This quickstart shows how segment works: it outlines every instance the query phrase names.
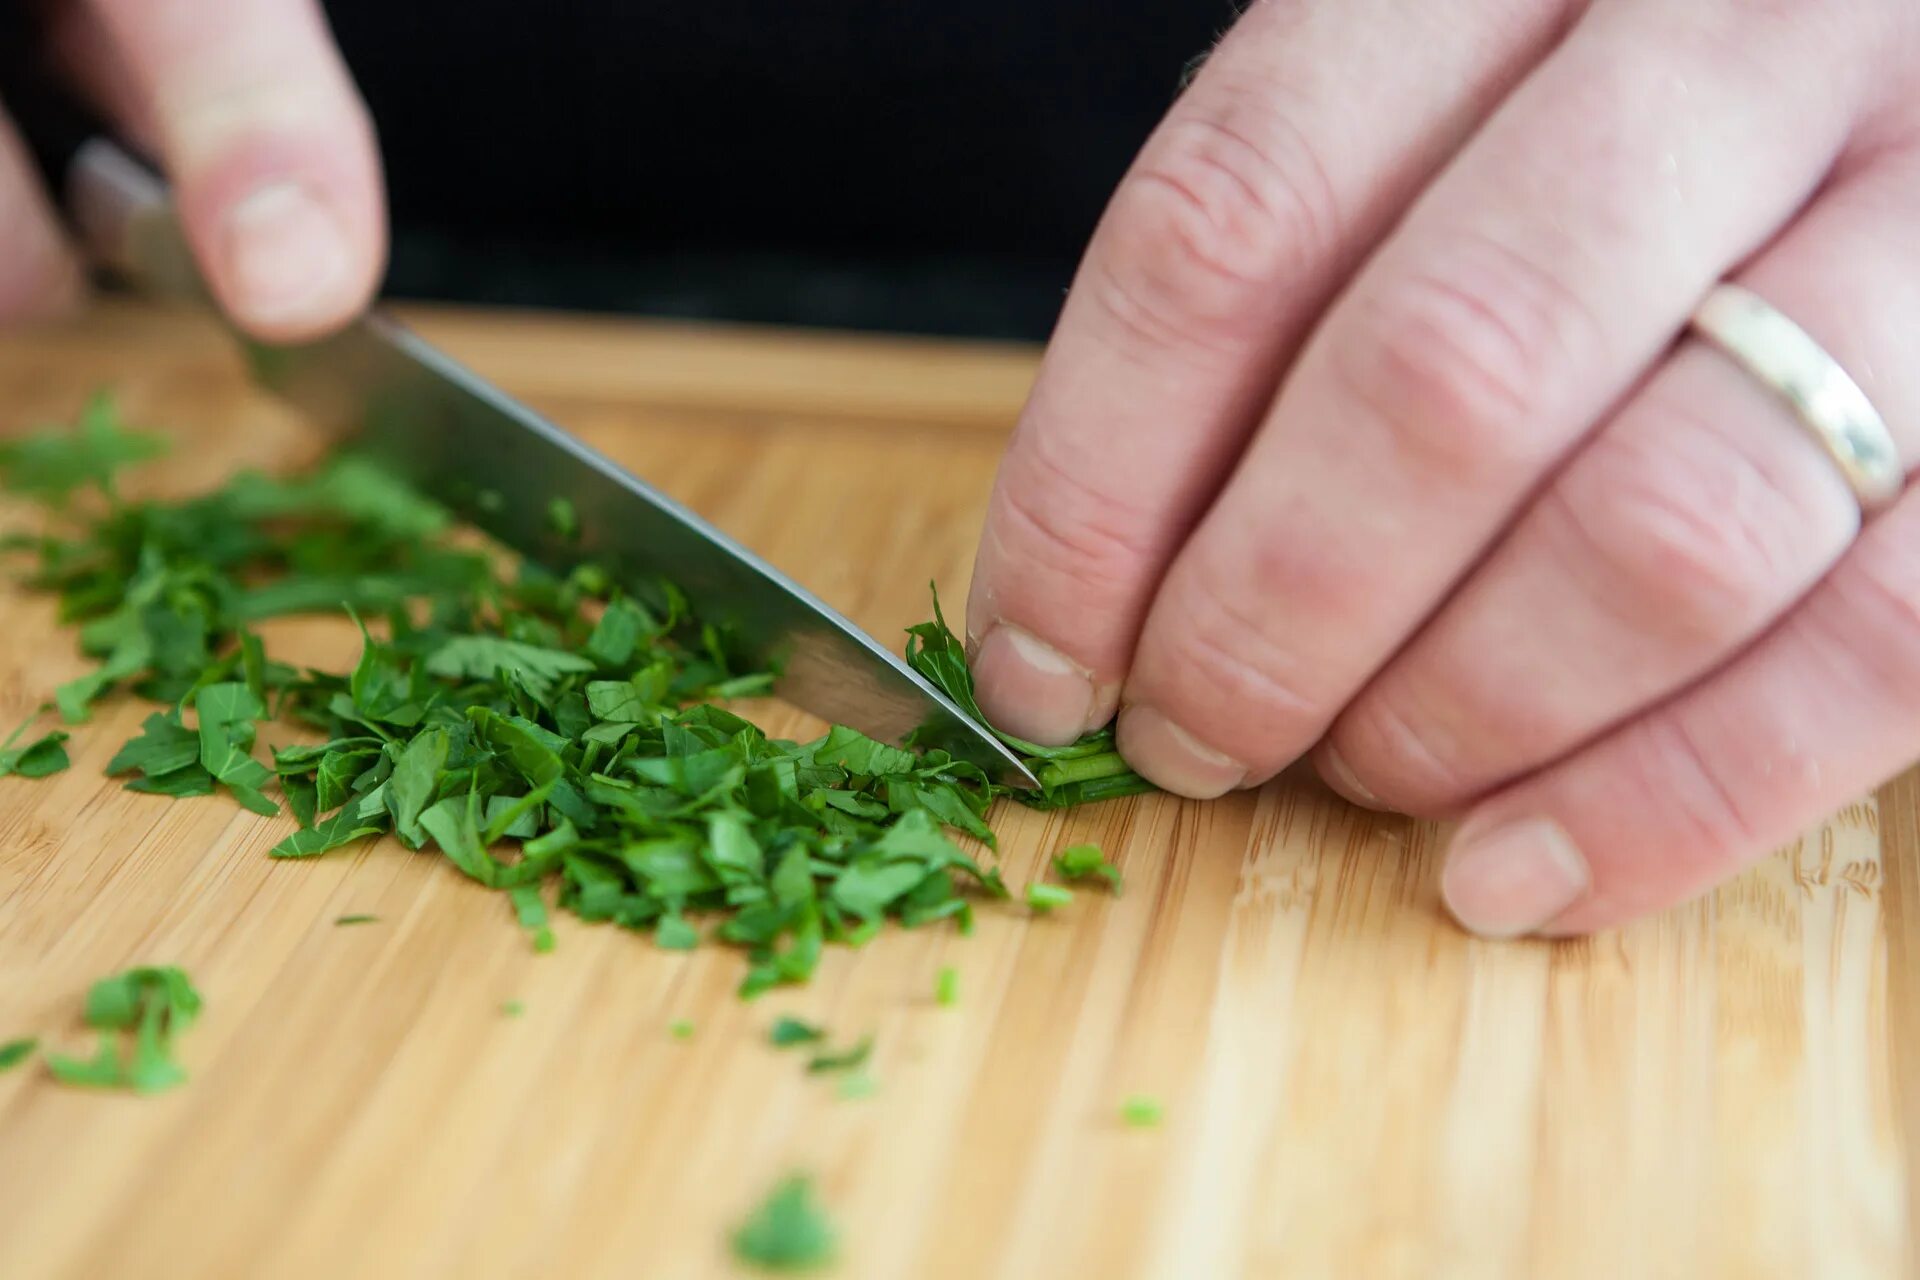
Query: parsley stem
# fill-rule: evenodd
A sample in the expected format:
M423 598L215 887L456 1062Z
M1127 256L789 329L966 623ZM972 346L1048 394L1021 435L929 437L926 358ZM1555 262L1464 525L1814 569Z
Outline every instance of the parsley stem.
M1128 774L1133 771L1116 751L1107 751L1097 755L1051 760L1040 767L1036 776L1046 790L1051 791L1059 787Z

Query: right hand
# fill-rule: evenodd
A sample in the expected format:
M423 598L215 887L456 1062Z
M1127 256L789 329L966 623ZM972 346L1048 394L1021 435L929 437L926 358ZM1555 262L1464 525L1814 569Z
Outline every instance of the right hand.
M188 239L217 300L241 328L266 341L296 341L321 335L353 318L372 297L384 268L386 245L384 194L372 124L314 0L53 0L48 21L52 55L114 127L158 159L170 180ZM67 309L83 293L83 275L16 130L0 117L0 320L16 321Z

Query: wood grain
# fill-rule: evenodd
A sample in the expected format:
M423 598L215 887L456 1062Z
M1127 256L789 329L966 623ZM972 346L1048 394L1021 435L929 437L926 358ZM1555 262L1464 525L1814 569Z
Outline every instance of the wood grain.
M1920 1135L1913 1065L1920 1048L1920 792L1909 778L1858 804L1709 898L1614 935L1556 945L1473 942L1446 924L1434 897L1435 829L1358 812L1299 782L1203 805L1155 797L1063 814L999 813L1007 874L1017 886L1066 842L1098 839L1127 873L1124 897L1083 894L1052 919L989 909L972 939L932 927L830 955L809 989L738 1003L739 958L721 950L670 955L636 936L563 918L557 953L533 956L498 896L389 841L299 865L264 856L285 827L216 799L177 802L125 793L100 774L144 710L121 700L75 734L73 770L44 782L0 781L0 1038L33 1032L71 1048L87 983L130 962L181 962L202 983L209 1009L184 1044L190 1084L151 1100L57 1088L35 1065L0 1076L0 1277L723 1277L728 1229L786 1171L812 1171L845 1237L840 1275L872 1277L1890 1277L1908 1274L1913 1203L1900 1135ZM1033 368L1030 351L499 314L415 312L426 332L740 536L883 638L923 615L929 576L958 600L995 458ZM312 437L249 388L207 324L123 307L0 348L4 429L69 415L96 383L117 383L130 416L178 437L158 484L197 487L240 465L283 466L312 454ZM0 718L13 720L82 667L46 601L1 587ZM847 1102L763 1040L782 1012L875 1037L876 1096ZM269 642L302 660L342 662L355 642L340 625L281 625ZM1164 1100L1162 1128L1127 1129L1117 1107L1131 1093ZM959 1005L939 1008L932 991L942 965L960 971ZM769 727L801 731L798 713L773 709Z

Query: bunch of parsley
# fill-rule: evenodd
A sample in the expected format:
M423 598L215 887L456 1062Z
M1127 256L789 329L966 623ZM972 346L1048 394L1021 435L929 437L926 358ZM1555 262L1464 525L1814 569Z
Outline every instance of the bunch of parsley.
M57 690L54 703L68 723L84 722L93 701L121 686L160 705L108 766L134 790L186 797L223 789L256 813L290 810L300 827L272 850L276 857L308 857L387 832L411 849L436 850L472 879L505 892L538 948L549 948L548 900L582 917L650 931L663 948L695 947L703 926L751 955L743 995L808 977L827 942L860 944L890 919L909 927L949 917L970 928L970 894L1006 897L1003 881L954 842L955 830L994 847L984 814L999 790L979 768L936 748L899 749L840 726L811 743L775 739L719 703L767 691L769 674L740 668L723 636L696 618L671 584L629 591L590 565L560 577L526 564L504 577L496 556L456 546L445 513L380 470L346 457L292 480L245 474L200 497L178 502L127 501L114 480L120 467L158 454L156 438L123 429L106 399L96 399L73 431L47 431L0 446L0 483L49 507L52 531L7 544L34 557L30 583L55 594L96 669ZM1102 733L1057 751L1008 739L1034 766L1045 788L1027 801L1053 807L1145 790ZM342 609L363 620L360 659L349 672L301 671L271 660L251 626L275 615ZM912 631L909 660L976 716L962 645L938 617ZM274 717L306 727L317 740L257 756L259 724ZM30 749L45 773L59 741Z

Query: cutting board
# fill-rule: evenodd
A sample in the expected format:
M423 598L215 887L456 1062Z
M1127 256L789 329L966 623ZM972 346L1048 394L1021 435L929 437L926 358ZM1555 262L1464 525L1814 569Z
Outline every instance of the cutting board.
M151 1099L57 1087L35 1063L0 1076L0 1275L9 1280L260 1277L697 1277L733 1275L727 1233L784 1174L809 1173L840 1232L839 1275L866 1277L1891 1277L1907 1274L1912 1207L1900 1118L1920 1111L1911 1067L1920 1019L1920 789L1910 777L1858 803L1706 899L1614 934L1554 944L1471 941L1444 919L1434 886L1440 832L1353 810L1302 780L1203 804L1153 796L1047 816L1005 807L996 816L1008 880L1021 886L1063 845L1093 839L1125 870L1125 896L1084 893L1049 919L995 905L969 939L937 926L831 952L811 986L740 1003L733 952L663 953L645 937L562 917L554 954L533 955L501 897L390 841L293 864L265 856L288 827L215 798L181 801L127 794L100 774L145 709L122 698L74 733L74 769L47 781L0 780L0 1040L29 1032L74 1049L87 984L134 962L185 965L208 1001L183 1047L190 1083ZM431 338L703 512L888 641L926 614L930 577L958 602L995 461L1035 365L1032 350L424 309L410 314ZM286 467L314 456L313 436L253 391L217 332L189 316L114 307L0 344L0 431L69 416L96 385L117 387L129 418L177 440L154 483L190 490L241 466ZM12 722L83 666L45 599L0 587L0 719ZM765 1040L782 1013L874 1038L873 1095L849 1100ZM293 660L345 664L357 646L351 630L326 619L277 626L269 644ZM1121 1122L1133 1094L1164 1104L1157 1129ZM767 727L796 735L816 726L775 707ZM936 976L958 971L958 1004L935 1002Z

